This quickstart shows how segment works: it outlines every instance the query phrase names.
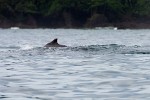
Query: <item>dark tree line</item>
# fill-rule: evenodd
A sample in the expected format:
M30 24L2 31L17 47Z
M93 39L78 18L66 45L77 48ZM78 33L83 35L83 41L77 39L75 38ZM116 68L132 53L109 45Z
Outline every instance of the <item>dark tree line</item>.
M147 16L150 16L150 0L0 0L0 20L6 19L13 20L21 21L25 19L26 19L27 16L32 16L36 18L38 16L40 16L44 18L52 18L56 17L63 16L64 13L68 13L76 19L78 19L82 21L87 19L96 13L98 14L102 14L107 17L111 21L116 19L120 19L125 15Z

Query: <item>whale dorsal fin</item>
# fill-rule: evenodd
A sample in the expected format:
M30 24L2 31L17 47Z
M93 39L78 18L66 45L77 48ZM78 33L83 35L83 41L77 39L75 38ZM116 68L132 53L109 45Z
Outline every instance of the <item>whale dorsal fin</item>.
M57 40L59 39L55 38L54 40L49 43L48 43L43 47L66 47L68 46L58 44Z
M54 40L49 43L52 44L58 44L57 40L59 39L55 38Z

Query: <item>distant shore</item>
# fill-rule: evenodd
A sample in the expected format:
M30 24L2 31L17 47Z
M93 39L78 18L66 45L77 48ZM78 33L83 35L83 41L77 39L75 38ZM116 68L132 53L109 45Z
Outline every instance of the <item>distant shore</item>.
M57 18L42 18L44 17L38 18L38 19L31 16L30 16L23 21L17 21L6 19L0 20L0 28L9 28L13 27L26 28L87 28L104 27L117 27L119 29L150 29L150 18L148 17L125 17L118 21L119 20L112 22L108 21L107 18L102 15L98 14L93 15L92 17L88 18L85 20L80 20L73 18L66 14L66 15L61 18L55 17Z
M76 29L81 28L89 28L104 27L117 27L119 29L150 29L150 24L146 23L145 23L139 22L141 23L135 22L128 22L114 23L105 23L101 25L95 26L85 27L87 26L82 27L74 26L69 27L67 26L62 25L64 26L53 26L49 25L51 26L47 26L43 25L45 26L39 25L33 25L21 23L14 23L12 22L11 24L7 23L2 24L1 23L0 28L5 28L3 29L8 28L13 28L11 29L15 28L13 29L20 28L27 28L31 29L38 28L78 28Z
M150 29L150 0L0 0L0 28L20 27L21 28L86 28L105 27L116 27L120 29Z

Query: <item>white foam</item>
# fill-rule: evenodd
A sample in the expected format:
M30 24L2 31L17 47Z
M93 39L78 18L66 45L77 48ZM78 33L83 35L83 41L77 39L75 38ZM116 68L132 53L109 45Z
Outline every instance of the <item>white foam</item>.
M33 46L29 45L22 45L21 48L21 50L28 50L33 48Z
M14 30L19 29L21 28L18 27L12 27L9 29L16 29Z
M118 28L116 27L114 27L114 30L118 30Z

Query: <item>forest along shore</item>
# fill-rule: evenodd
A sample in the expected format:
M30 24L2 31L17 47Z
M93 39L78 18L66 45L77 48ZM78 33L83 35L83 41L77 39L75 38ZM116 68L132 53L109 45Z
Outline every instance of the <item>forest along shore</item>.
M84 28L105 27L109 27L107 26L117 27L121 29L129 28L132 29L146 29L150 28L150 1L146 0L84 0L80 1L74 0L44 0L40 1L34 0L14 0L0 0L0 28L20 27L21 28Z
M34 16L27 17L25 21L16 21L7 19L3 20L0 20L0 28L8 28L12 27L27 28L88 28L103 27L107 27L111 26L114 27L118 27L120 29L127 29L125 28L134 29L150 29L150 18L144 17L139 18L133 17L129 17L129 19L124 19L121 21L113 22L109 22L106 17L104 17L100 15L92 15L94 16L85 21L80 21L79 19L75 19L69 16L65 16L60 18L60 20L58 17L52 18L42 18L44 17L37 19L39 18L32 17Z

